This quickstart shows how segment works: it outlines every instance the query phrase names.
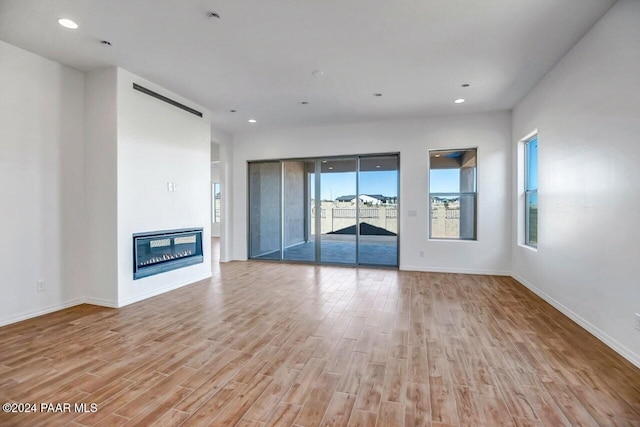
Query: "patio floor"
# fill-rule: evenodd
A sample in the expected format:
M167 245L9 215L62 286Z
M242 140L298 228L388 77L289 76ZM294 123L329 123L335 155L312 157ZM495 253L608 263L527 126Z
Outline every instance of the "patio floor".
M360 236L359 249L359 264L389 266L398 266L397 236ZM322 235L321 246L321 263L329 263L356 264L356 243L354 235ZM309 241L284 248L284 260L314 262L315 249L314 240ZM280 259L280 252L276 251L256 257L254 259Z

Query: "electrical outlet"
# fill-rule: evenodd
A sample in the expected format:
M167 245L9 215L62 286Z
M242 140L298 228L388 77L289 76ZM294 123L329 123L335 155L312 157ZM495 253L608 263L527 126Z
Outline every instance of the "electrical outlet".
M44 292L46 289L45 285L45 281L43 280L38 280L37 283L37 291L40 292Z
M640 313L635 313L635 329L640 330Z
M424 258L425 254L424 250L422 248L419 252L419 256L423 258Z

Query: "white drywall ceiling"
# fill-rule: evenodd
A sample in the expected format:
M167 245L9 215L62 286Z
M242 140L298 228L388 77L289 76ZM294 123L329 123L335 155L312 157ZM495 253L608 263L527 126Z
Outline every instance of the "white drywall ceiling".
M228 1L182 0L0 0L0 39L82 71L114 64L150 80L212 110L214 126L232 133L253 129L342 123L391 118L511 109L611 6L615 0L459 0L453 1L431 0L240 0ZM56 21L62 17L73 19L80 27L76 30L63 29ZM323 70L324 78L313 78L313 70ZM463 96L468 102L456 106L452 101ZM209 10L219 13L220 19L207 17ZM100 40L109 40L112 46L101 45ZM248 118L257 118L257 124L248 124Z

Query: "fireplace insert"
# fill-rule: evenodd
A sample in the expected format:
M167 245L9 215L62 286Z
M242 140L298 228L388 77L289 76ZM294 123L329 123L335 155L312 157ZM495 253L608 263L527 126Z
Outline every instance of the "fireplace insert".
M181 229L157 231L133 234L133 257L134 265L133 278L137 279L196 264L203 263L202 238L202 227L192 229Z

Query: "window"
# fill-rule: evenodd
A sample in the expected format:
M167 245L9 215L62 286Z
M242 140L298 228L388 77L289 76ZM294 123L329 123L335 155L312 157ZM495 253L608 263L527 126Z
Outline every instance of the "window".
M536 248L538 244L538 138L535 134L533 137L524 141L524 171L525 209L525 244Z
M477 149L466 149L430 151L430 173L429 178L430 190L430 215L431 221L430 238L439 239L476 240L476 215L477 193L476 185Z
M220 223L221 208L220 201L221 203L220 194L220 183L214 183L212 186L212 223Z

